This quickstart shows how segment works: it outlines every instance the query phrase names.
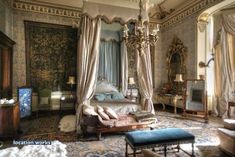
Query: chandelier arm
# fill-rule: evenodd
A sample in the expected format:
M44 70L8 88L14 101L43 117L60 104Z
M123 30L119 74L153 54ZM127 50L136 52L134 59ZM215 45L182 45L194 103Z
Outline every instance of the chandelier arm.
M142 19L142 0L140 0L139 3L139 9L140 7L139 12L139 18L138 16L140 22Z

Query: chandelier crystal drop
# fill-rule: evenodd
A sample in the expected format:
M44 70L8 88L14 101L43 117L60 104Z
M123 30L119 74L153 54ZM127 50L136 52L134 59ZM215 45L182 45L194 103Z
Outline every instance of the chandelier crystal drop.
M128 47L130 47L134 49L137 49L142 53L144 49L148 47L149 45L154 46L157 42L159 38L158 34L159 30L159 26L157 23L157 27L153 29L149 34L148 29L148 23L144 24L142 14L142 9L143 5L141 0L139 2L139 12L137 24L136 22L135 25L134 31L130 31L128 28L127 23L124 27L123 32L123 39Z

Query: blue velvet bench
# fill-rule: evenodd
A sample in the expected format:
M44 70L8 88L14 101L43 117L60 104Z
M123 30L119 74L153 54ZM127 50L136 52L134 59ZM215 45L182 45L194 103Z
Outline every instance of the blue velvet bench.
M153 148L162 146L163 148L164 153L165 157L166 157L167 150L167 146L177 145L177 150L179 151L180 149L191 156L194 156L194 146L195 136L190 133L187 132L182 129L178 128L167 128L163 129L149 130L141 131L137 131L129 132L125 134L126 148L126 157L131 154L128 154L128 145L132 148L134 157L135 157L138 150L149 148ZM179 145L181 144L185 144L187 143L191 143L192 145L192 154L190 154L182 149L181 149Z

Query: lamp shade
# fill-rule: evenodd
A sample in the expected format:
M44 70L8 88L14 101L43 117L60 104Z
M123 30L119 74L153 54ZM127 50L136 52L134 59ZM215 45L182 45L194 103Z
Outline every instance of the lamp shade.
M174 81L177 82L183 82L182 75L183 74L176 74L176 77Z
M69 76L67 84L76 84L75 79L75 77L73 76Z
M128 81L130 85L136 84L135 83L134 78L133 77L129 77L129 80Z

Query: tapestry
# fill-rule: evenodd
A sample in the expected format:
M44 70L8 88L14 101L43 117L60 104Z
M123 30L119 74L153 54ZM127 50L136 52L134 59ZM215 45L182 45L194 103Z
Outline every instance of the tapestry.
M67 26L26 21L25 23L26 43L26 47L27 79L27 85L31 86L35 92L37 90L46 88L54 91L71 90L71 86L67 84L69 76L76 76L76 71L77 49L77 29L72 28L71 26Z

